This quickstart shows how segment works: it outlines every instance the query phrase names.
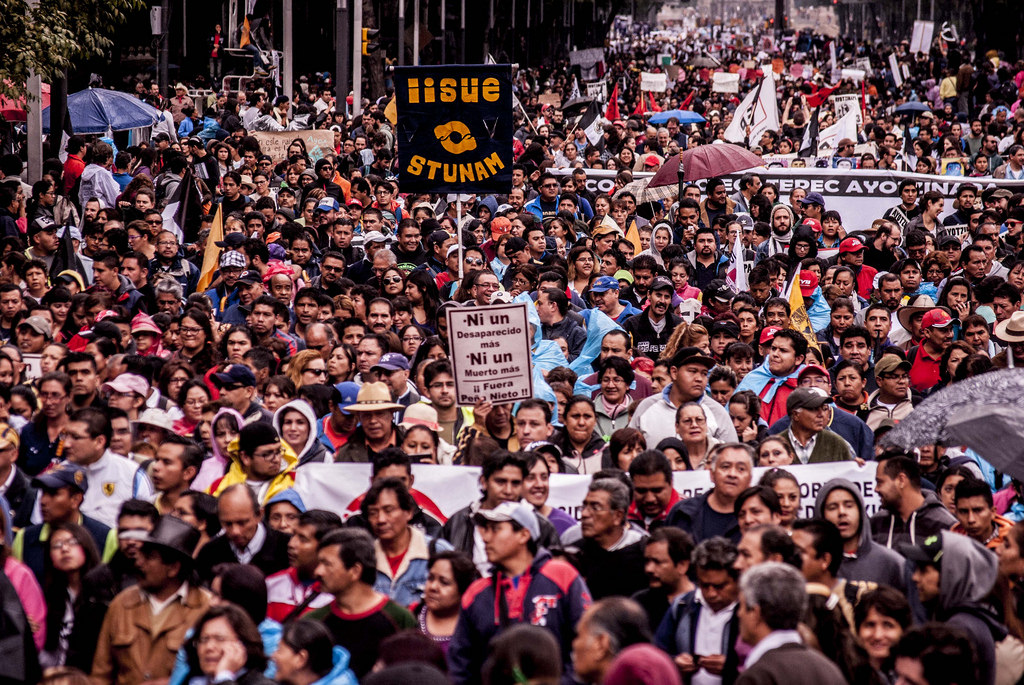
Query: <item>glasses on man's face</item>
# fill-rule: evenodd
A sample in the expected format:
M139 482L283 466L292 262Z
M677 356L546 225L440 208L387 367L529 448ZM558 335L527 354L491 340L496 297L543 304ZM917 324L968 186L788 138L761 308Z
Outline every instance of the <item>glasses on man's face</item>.
M158 241L157 245L161 247L176 247L177 245L176 241L166 240Z
M546 183L541 185L543 186L541 187L548 188L558 188L560 184L554 183Z
M162 226L162 219L154 219L150 220L147 220L146 223L151 226Z
M335 273L340 273L345 270L341 267L334 266L328 265L322 265L320 270L324 272Z
M266 449L258 451L253 454L253 459L271 460L280 455L281 449L279 446L272 449Z
M470 258L466 257L465 260L465 264L472 266L483 266L484 261L478 258Z

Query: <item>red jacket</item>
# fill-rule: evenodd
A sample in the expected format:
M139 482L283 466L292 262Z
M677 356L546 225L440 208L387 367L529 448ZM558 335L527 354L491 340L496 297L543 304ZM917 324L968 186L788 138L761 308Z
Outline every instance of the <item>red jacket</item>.
M72 189L78 181L82 174L86 166L84 160L73 154L69 154L67 159L64 164L63 179L63 195L69 195Z

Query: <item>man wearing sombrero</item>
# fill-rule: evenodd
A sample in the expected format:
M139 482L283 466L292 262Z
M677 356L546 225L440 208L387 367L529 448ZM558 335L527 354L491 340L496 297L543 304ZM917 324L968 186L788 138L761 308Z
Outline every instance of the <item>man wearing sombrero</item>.
M404 436L404 430L394 422L394 411L404 409L404 406L392 400L391 392L384 382L364 383L358 393L356 403L348 406L346 410L357 415L360 424L334 458L338 462L371 462L380 451L387 447L400 445Z

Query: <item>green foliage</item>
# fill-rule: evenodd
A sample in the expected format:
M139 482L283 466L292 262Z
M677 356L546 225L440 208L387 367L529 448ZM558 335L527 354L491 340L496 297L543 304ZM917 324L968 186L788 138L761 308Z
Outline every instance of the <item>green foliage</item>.
M123 24L128 14L146 6L141 0L41 0L37 6L31 6L24 0L0 0L0 45L4 46L0 53L0 94L12 98L24 97L26 82L32 71L39 74L44 81L52 82L75 64L89 59L105 57L113 46L113 37L117 28Z

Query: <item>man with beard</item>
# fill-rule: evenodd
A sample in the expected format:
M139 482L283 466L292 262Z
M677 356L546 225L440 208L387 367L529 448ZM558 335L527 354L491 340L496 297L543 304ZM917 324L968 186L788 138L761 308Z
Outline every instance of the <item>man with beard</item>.
M691 238L699 223L700 207L698 201L688 197L684 197L678 206L676 213L676 224L677 228L674 231L674 241L678 244L685 244L690 238L685 237L688 232Z
M727 191L724 181L718 178L712 178L707 183L706 190L707 196L701 204L700 217L700 225L706 227L713 227L716 218L725 214L735 213L736 202L728 197Z
M686 255L694 269L690 284L701 290L705 290L711 281L717 278L725 278L726 271L728 264L728 257L717 255L717 244L715 230L709 227L699 227L696 232L694 240L695 249Z
M227 309L239 302L239 294L236 288L238 279L246 268L247 264L245 256L240 252L233 250L229 250L222 253L219 263L220 284L204 292L210 299L214 306L215 317L218 321L222 320Z
M634 594L632 598L643 607L648 617L652 632L657 631L665 614L676 599L694 590L695 586L688 576L694 544L692 538L682 530L670 527L657 528L645 541L644 554L644 568L649 587Z
M713 488L702 495L686 499L675 505L669 513L665 524L680 528L691 535L696 543L718 536L725 537L735 543L740 539L739 525L735 510L736 497L750 486L755 457L753 448L743 443L726 443L717 446L710 452L710 477Z
M318 275L313 278L310 286L324 291L328 296L333 297L344 293L344 289L340 283L346 268L346 262L344 256L339 252L332 249L323 254Z
M920 466L916 460L906 455L882 455L877 465L875 485L882 507L871 519L871 530L874 541L890 549L897 549L900 544L913 544L914 540L921 541L951 528L958 521L937 498L932 490L922 491Z
M670 308L675 289L671 280L664 277L656 277L651 284L649 294L650 302L646 310L627 319L623 324L623 329L630 334L635 346L640 354L653 360L657 358L665 348L672 333L683 322L682 318L671 313Z
M781 203L773 207L770 216L770 222L772 229L770 238L757 248L755 262L760 262L779 253L785 255L788 251L789 244L796 221L795 213L789 205Z

